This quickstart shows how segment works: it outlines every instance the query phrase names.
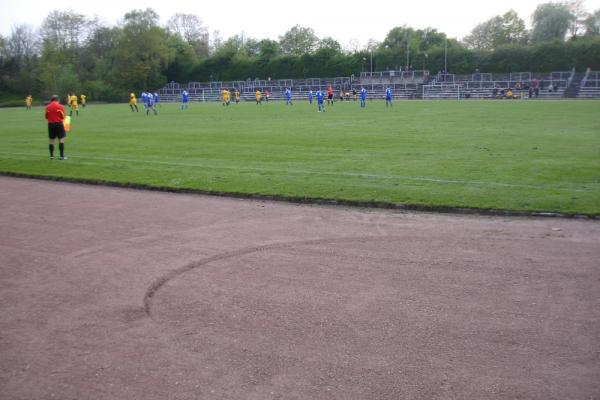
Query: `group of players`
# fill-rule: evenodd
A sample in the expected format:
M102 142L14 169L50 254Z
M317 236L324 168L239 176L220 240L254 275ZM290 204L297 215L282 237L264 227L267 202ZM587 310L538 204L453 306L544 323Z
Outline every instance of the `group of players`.
M334 105L334 95L333 88L330 86L326 92L319 89L316 93L310 90L307 95L308 102L312 105L315 98L317 105L317 112L325 112L325 99L328 105ZM157 92L151 93L142 92L141 96L147 116L152 111L154 115L158 115L157 106L160 106L160 98ZM227 89L223 89L220 94L221 100L223 106L230 106L232 99L231 92ZM264 99L268 103L270 94L266 90L264 94L257 88L255 94L256 105L260 105ZM181 110L185 110L189 108L190 96L188 92L184 90L181 96ZM139 112L137 104L137 98L134 92L130 92L130 98L129 105L132 112ZM360 108L366 108L367 92L363 86L358 94L360 102ZM286 88L284 92L284 97L287 105L293 105L293 98L291 88ZM385 95L386 107L391 107L393 98L391 87L387 87ZM234 93L234 100L237 105L240 101L241 95L240 91L236 89Z
M158 115L157 106L161 107L160 102L160 98L157 92L152 93L150 92L141 92L141 99L144 105L147 117L149 115L151 110L155 116ZM139 112L139 109L137 105L137 98L134 92L131 92L129 96L129 105L132 112Z
M74 111L76 116L79 116L79 102L82 108L86 107L87 100L87 96L84 94L80 94L79 97L74 93L68 93L65 99L65 103L69 106L70 110L69 116L72 116ZM25 104L26 110L31 110L33 99L31 94L25 98Z

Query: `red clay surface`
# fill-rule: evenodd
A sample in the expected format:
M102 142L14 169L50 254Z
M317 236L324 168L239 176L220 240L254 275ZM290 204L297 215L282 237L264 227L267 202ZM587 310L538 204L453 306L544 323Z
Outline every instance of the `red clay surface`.
M0 177L0 399L475 399L600 399L600 223L592 221L442 215L335 208L152 192Z

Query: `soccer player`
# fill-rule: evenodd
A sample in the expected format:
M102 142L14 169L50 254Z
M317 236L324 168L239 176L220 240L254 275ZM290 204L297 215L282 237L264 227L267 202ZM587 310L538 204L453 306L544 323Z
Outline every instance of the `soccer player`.
M154 101L155 105L160 107L161 109L162 107L162 105L160 103L160 98L158 93L156 92L155 91L153 95L154 97Z
M142 92L141 94L141 98L144 106L144 108L147 112L148 108L148 94L146 92Z
M313 91L311 90L309 90L308 94L308 98L309 104L311 104L312 106L313 100Z
M182 110L187 109L188 109L189 99L189 94L185 89L182 93L182 103L181 108Z
M32 95L28 95L25 99L25 102L26 110L31 110L32 102Z
M74 109L77 117L79 115L78 104L78 100L77 96L73 93L72 93L69 98L70 114L70 116L72 116Z
M131 109L132 112L139 112L139 110L137 106L137 100L136 96L134 92L131 92L129 96L130 98L129 105Z
M391 108L392 104L392 91L390 87L387 87L386 90L386 107L390 106Z
M333 98L334 94L333 89L330 85L327 91L327 96L328 106L329 104L333 105Z
M285 93L286 101L286 105L293 105L292 102L292 93L290 89L288 88L286 88Z
M322 112L321 111L325 112L324 103L324 93L320 90L318 90L316 94L318 108L318 112Z
M256 105L261 104L262 99L261 92L259 89L256 89L255 95L256 101Z
M361 87L360 94L360 106L361 108L365 108L366 107L366 103L367 93L365 88L363 87Z
M227 90L229 89L223 89L222 92L222 105L225 106L229 106L230 102L230 92Z
M147 93L146 100L146 115L148 116L151 109L153 111L155 116L158 115L155 105L154 97L152 93Z
M235 95L235 100L236 104L239 104L240 100L240 95L241 95L239 90L237 89L236 88Z
M54 160L54 146L57 137L59 140L60 161L68 159L64 155L64 144L66 135L63 123L65 118L65 109L59 102L59 95L53 95L50 103L45 110L45 117L48 122L48 129L49 145L50 159Z
M84 108L86 107L86 100L87 98L85 94L81 94L80 97L80 101L83 109Z
M265 90L265 99L267 103L269 102L269 98L270 94L268 90Z

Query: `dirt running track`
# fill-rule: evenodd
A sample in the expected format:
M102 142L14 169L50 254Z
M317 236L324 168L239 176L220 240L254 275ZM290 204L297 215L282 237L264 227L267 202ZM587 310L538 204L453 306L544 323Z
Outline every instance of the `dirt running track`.
M594 221L463 216L348 209L141 191L0 177L0 399L233 399L237 400L314 399L600 399L600 223Z

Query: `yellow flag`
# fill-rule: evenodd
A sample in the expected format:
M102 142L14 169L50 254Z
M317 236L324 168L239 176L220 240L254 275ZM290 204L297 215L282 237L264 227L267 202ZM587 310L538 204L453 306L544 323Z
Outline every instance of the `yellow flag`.
M70 116L66 116L63 122L64 127L65 131L65 132L69 132L71 127L71 118Z

